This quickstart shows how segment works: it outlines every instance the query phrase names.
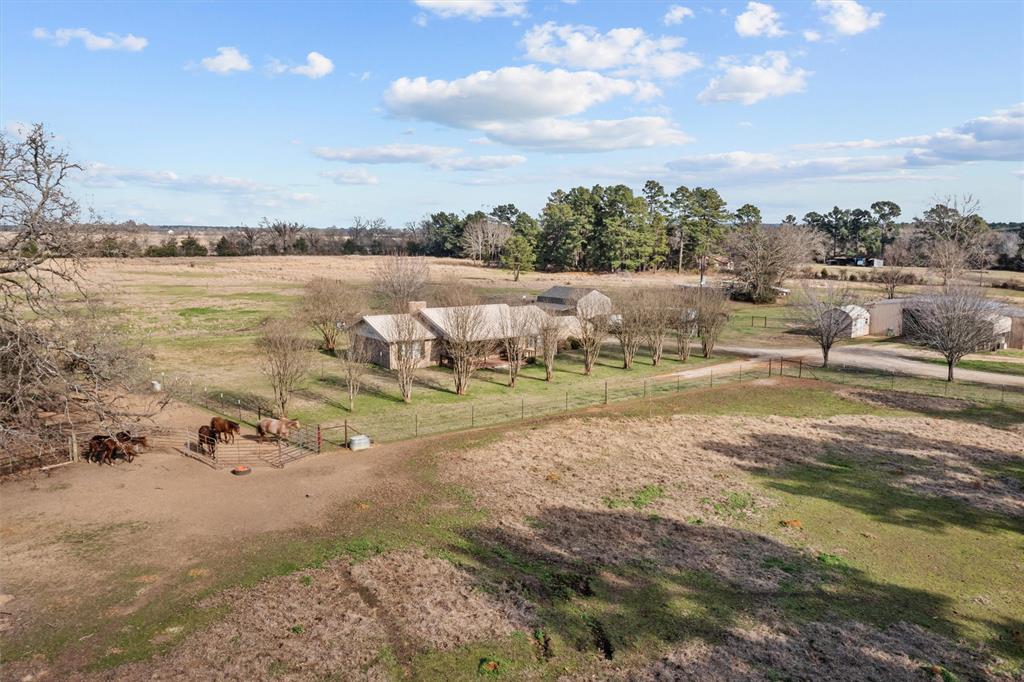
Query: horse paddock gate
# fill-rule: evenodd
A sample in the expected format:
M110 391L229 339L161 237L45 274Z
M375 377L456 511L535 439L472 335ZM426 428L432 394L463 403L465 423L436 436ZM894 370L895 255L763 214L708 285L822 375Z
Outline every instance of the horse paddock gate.
M282 439L272 435L263 440L253 434L239 434L232 441L218 440L212 453L200 443L197 429L155 429L146 433L151 447L166 447L216 469L231 468L238 466L282 468L287 464L321 452L323 440L318 426L305 426L292 432Z

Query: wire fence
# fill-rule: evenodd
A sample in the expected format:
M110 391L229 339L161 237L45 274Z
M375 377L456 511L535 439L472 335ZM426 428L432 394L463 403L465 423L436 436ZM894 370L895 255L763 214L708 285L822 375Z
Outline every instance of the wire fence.
M768 364L762 361L751 361L745 365L716 373L713 368L700 377L664 376L588 383L571 387L554 396L511 395L499 400L474 401L461 405L436 405L400 414L353 418L344 422L349 432L367 434L375 442L390 442L433 434L458 431L531 419L632 400L657 398L699 388L705 388L768 377Z

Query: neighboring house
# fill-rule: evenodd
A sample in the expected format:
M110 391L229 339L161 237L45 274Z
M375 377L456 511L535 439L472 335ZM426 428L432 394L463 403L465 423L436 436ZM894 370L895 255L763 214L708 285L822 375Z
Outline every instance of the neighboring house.
M579 309L594 313L601 313L610 314L612 310L612 301L608 296L596 289L590 288L563 286L554 286L537 296L536 305L553 315L575 315Z
M875 258L860 256L839 256L830 258L825 261L825 265L842 266L869 267L884 267L884 260L880 258Z
M869 334L870 315L863 307L856 305L847 305L826 311L825 315L833 319L837 318L840 330L840 336L846 338L855 338Z
M400 344L405 346L408 351L421 358L420 366L436 363L437 351L437 336L414 316L406 314L365 315L354 327L353 332L364 340L370 352L370 363L389 369L393 368L399 351Z
M1014 322L1013 318L1004 307L996 305L991 313L986 316L988 322L992 327L993 340L991 344L975 349L979 351L989 351L1007 348L1013 336ZM914 307L910 303L911 299L903 299L905 303L902 311L903 325L904 330L908 325L908 321L914 317L915 313Z

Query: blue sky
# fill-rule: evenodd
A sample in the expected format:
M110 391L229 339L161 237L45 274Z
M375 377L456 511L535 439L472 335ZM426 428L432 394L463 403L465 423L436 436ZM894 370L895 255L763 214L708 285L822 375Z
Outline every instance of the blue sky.
M0 123L14 136L29 122L43 121L85 168L75 185L83 204L110 218L164 223L253 224L263 216L346 227L354 216L382 216L397 226L436 210L469 211L509 202L536 213L552 190L577 185L625 183L638 189L651 177L667 186L716 186L733 209L749 201L761 207L766 219L893 199L909 218L942 194L974 193L989 220L1020 220L1024 207L1024 2L857 2L842 0L787 2L559 2L495 0L368 3L8 2L0 4Z

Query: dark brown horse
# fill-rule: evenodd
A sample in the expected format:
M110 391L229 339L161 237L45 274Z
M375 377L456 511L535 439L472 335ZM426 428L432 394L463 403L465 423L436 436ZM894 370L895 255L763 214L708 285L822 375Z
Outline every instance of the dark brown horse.
M219 417L213 417L210 422L210 426L218 435L221 440L229 443L234 442L235 436L240 433L240 428L239 424L227 419Z
M89 442L86 457L88 461L94 461L100 464L106 463L112 466L114 458L123 458L129 463L133 461L136 453L131 444L126 442L121 442L117 439L102 435L95 435Z
M218 443L218 432L209 426L205 425L199 428L198 433L198 443L201 454L208 454L212 457L215 456L217 441Z

